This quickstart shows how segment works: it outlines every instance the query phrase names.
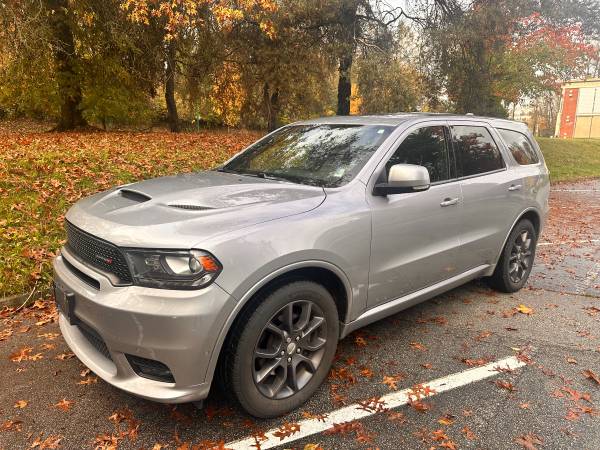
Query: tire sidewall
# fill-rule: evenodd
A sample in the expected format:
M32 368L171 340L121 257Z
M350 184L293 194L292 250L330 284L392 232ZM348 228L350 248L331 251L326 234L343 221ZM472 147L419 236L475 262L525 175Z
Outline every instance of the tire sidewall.
M506 286L509 287L511 292L515 292L521 289L527 282L532 270L535 258L537 243L537 235L533 224L528 220L521 220L514 228L509 237L503 253L502 264L502 273ZM526 274L523 277L520 282L514 283L510 278L509 272L510 268L510 254L514 243L517 237L526 230L532 237L532 242L530 250L532 254L531 262Z
M251 315L246 323L238 341L233 362L231 378L232 387L237 398L244 409L254 416L264 418L279 416L298 407L307 401L326 378L335 355L339 333L338 314L335 303L330 293L323 287L317 283L306 281L296 281L278 288L266 297ZM271 317L287 304L299 300L310 300L320 307L326 319L327 335L327 341L323 357L316 372L304 388L292 396L282 399L271 399L263 395L255 385L252 372L254 349L264 327Z

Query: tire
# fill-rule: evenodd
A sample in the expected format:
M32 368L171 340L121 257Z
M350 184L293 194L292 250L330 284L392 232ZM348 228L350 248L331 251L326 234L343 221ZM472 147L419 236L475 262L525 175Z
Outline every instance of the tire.
M521 289L526 283L531 271L534 262L537 239L537 234L532 222L526 219L521 219L513 229L508 238L497 265L493 274L488 280L491 287L501 292L512 293ZM525 236L525 242L522 241Z
M333 298L327 289L317 283L309 281L294 281L277 288L259 299L254 308L248 308L239 319L223 355L223 374L226 378L225 383L229 391L249 414L259 418L270 418L282 415L299 407L309 399L326 378L334 358L339 336L338 312Z

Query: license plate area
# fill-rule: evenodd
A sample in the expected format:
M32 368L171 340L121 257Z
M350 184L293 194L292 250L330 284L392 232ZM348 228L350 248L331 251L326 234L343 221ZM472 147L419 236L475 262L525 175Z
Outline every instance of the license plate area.
M60 286L54 283L54 294L56 303L59 310L67 320L70 325L77 325L77 319L74 313L75 307L76 298L74 293L63 290Z

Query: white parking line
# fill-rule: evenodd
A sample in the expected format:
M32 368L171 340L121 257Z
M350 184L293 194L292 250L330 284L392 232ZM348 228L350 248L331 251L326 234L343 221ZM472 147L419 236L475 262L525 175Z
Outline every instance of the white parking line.
M286 444L324 431L336 424L347 422L371 416L377 413L376 408L366 408L360 404L354 404L329 412L323 420L313 419L307 419L299 422L299 431L292 435L281 439L274 434L279 428L274 428L264 433L268 440L260 442L260 449L267 449ZM427 398L457 388L498 375L501 369L514 369L524 366L524 362L513 356L486 365L450 375L421 384L420 393L425 387L429 388ZM384 407L388 409L398 408L409 403L409 398L412 394L414 400L414 388L410 388L384 395L379 400ZM248 437L225 444L225 448L238 450L252 448L256 443L254 437Z
M600 243L600 239L589 239L587 240L572 240L568 241L552 242L542 242L537 244L536 246L545 246L560 245L564 245L578 243L578 244L593 243Z

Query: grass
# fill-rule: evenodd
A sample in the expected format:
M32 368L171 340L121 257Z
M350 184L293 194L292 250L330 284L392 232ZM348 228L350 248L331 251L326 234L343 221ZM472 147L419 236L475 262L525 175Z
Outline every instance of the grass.
M558 182L575 181L584 179L600 177L600 139L571 139L567 140L563 139L538 138L538 140L551 175L552 182Z
M47 290L51 280L51 260L62 244L64 238L63 225L64 215L68 208L81 197L124 183L163 175L211 168L258 138L260 134L243 131L209 131L198 133L184 133L152 132L148 133L124 132L46 133L33 129L8 129L0 127L0 237L0 297ZM565 140L539 139L553 182L600 177L600 140Z

